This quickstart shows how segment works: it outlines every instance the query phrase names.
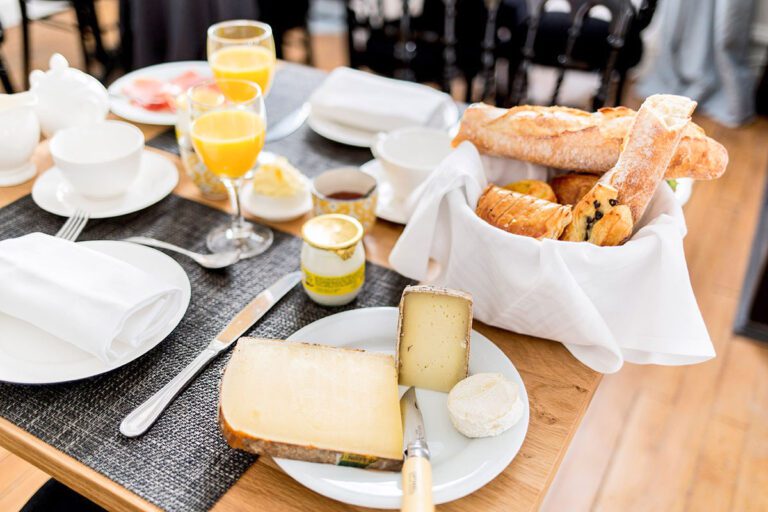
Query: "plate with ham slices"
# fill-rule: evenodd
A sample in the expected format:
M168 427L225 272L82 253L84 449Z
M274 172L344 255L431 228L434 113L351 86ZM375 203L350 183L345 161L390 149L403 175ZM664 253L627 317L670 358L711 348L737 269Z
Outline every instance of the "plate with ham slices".
M113 113L131 122L158 125L174 125L176 121L175 98L190 87L213 76L208 63L204 61L180 61L151 66L128 73L111 84L108 90L110 98L110 108Z

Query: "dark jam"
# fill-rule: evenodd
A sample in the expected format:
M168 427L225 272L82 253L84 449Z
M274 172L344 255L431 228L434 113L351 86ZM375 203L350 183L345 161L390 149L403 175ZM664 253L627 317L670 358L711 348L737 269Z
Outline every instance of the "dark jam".
M339 191L326 196L330 199L341 200L354 200L363 198L365 196L362 194L357 192L343 191Z

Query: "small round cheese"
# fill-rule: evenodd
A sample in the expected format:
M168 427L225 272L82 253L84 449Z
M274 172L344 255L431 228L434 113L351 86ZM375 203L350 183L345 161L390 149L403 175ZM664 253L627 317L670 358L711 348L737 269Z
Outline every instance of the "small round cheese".
M495 436L507 430L517 423L524 414L524 405L519 395L518 385L498 373L479 373L466 378L456 384L449 393L447 406L450 418L455 428L464 435L471 438Z

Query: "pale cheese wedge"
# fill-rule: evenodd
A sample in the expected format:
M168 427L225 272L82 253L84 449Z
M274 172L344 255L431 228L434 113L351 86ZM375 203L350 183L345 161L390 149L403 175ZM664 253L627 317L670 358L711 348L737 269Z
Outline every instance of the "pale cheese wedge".
M404 291L401 299L399 312L397 360L400 384L439 391L448 392L458 382L467 376L470 350L470 337L472 322L472 296L460 291L428 286L408 286Z
M225 371L221 382L219 416L222 433L231 447L251 452L286 458L374 469L400 470L403 456L403 441L396 368L392 356L358 350L293 342L248 338L241 338Z

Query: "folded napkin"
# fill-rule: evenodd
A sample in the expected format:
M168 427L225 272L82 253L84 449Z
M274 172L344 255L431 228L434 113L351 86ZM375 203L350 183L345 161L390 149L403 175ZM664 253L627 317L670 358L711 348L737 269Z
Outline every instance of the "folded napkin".
M424 85L381 77L369 73L342 67L333 71L311 96L310 101L313 115L355 128L371 131L388 131L407 126L420 126L443 127L445 111L452 107L453 100L446 94Z
M426 280L430 257L440 264L434 284L465 290L473 294L475 318L510 331L561 341L575 357L594 370L606 373L616 372L624 362L676 365L697 363L714 357L715 353L691 288L682 242L686 229L682 210L669 187L661 185L631 240L619 247L600 247L587 243L572 243L546 239L541 241L507 233L484 222L474 212L478 198L488 182L506 183L525 178L546 179L546 170L527 163L481 157L471 143L464 142L443 161L426 183L412 217L391 253L390 262L394 269L412 279Z
M97 357L107 363L118 359L132 348L138 347L165 327L180 305L181 290L157 280L143 271L129 264L81 245L40 233L34 233L18 238L0 241L0 311L28 322Z

